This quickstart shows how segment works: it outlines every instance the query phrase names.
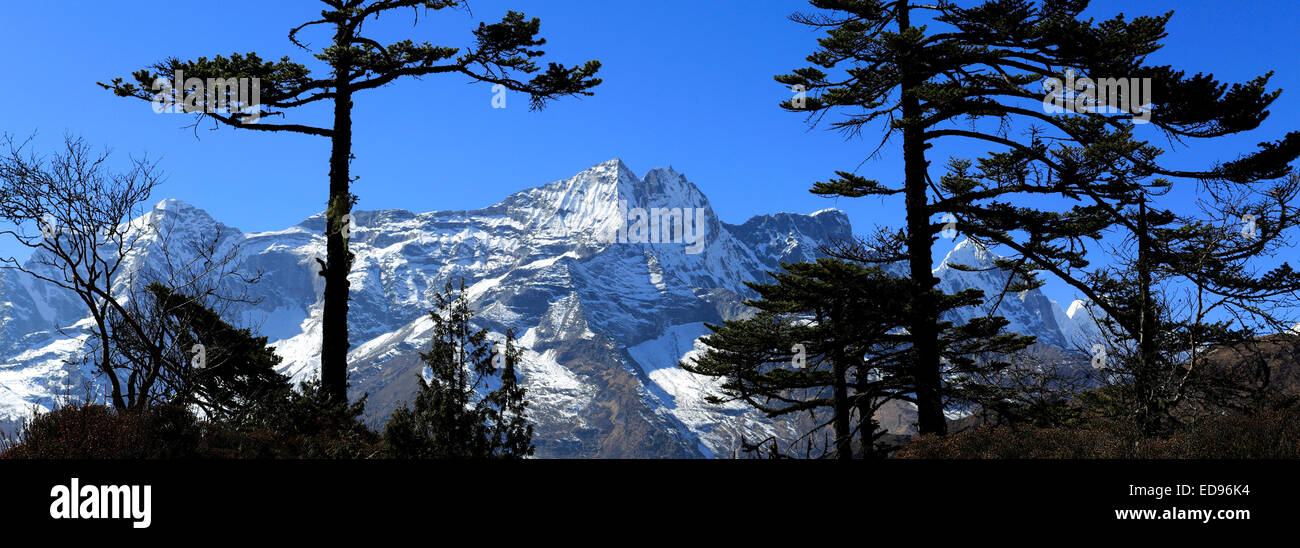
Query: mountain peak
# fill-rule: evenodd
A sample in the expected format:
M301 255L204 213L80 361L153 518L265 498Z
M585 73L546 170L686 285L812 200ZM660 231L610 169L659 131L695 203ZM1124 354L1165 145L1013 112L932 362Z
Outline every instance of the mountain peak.
M1072 319L1079 319L1075 317L1082 311L1087 310L1087 301L1079 299L1075 299L1070 305L1066 313Z
M967 238L958 243L946 256L939 268L945 268L954 265L962 265L979 269L993 267L997 256L981 244Z
M499 205L515 209L526 224L549 234L563 234L592 231L603 234L608 230L614 230L627 209L660 207L665 208L702 208L708 211L708 218L713 219L707 199L699 189L673 168L654 168L640 178L619 158L613 158L590 167L568 178L523 191L509 197Z
M172 198L168 198L160 201L149 211L144 214L141 218L153 224L162 219L167 219L171 222L183 221L188 224L211 225L220 224L204 210L184 201Z
M664 202L680 201L679 207L703 206L705 201L702 192L681 173L670 166L652 168L639 177L621 158L617 157L592 166L569 179L552 183L546 187L558 186L567 194L575 193L605 196L616 196L615 200L626 200L631 206L657 204Z
M667 202L663 205L669 205L683 207L706 207L707 200L701 191L682 174L671 168L660 168L651 169L640 180L640 184L638 189L647 202L652 203Z
M171 237L187 237L182 234L205 235L202 237L242 238L242 232L218 221L205 210L184 201L172 198L160 200L150 211L131 221L133 225L140 223L151 226Z
M599 181L611 179L615 181L624 176L637 180L637 176L620 157L616 157L597 164L575 175L575 177L580 177L585 174L590 174L594 176L592 180Z
M169 211L182 212L199 209L192 205L179 199L171 198L167 198L160 201L153 207L153 211Z

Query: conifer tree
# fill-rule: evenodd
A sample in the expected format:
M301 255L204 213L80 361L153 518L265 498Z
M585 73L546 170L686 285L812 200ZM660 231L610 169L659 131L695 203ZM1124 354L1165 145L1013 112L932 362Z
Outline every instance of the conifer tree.
M209 420L232 423L241 421L253 408L266 398L286 391L290 386L288 378L274 370L282 360L267 344L267 337L253 335L250 329L234 327L200 300L155 282L147 287L143 297L150 300L147 305L130 309L132 314L149 316L134 319L150 335L157 338L150 344L143 344L132 329L114 329L112 341L115 354L141 364L137 369L141 371L158 371L161 382L167 389L159 392L153 404L167 403L198 407Z
M296 133L326 137L331 141L328 201L326 211L326 259L320 260L320 275L325 278L321 350L321 389L330 397L346 401L348 334L349 272L353 258L348 249L349 219L356 197L351 190L352 138L354 95L404 79L451 73L529 95L531 108L542 109L547 102L560 97L590 95L600 80L594 76L601 64L593 60L573 68L552 62L542 71L536 61L546 40L538 36L541 21L510 10L498 24L481 23L472 31L474 45L466 50L407 39L385 44L365 33L367 24L406 8L414 12L466 8L465 2L457 0L324 0L319 18L298 25L287 34L290 41L304 51L313 52L300 35L318 25L333 33L326 46L313 54L330 67L328 76L315 77L307 66L285 57L278 61L265 61L254 52L183 61L174 57L132 74L130 83L119 77L100 85L120 96L152 101L160 89L181 91L186 111L219 124L247 130ZM331 107L332 123L318 126L302 123L263 123L261 117L284 117L289 111L321 102ZM260 104L243 104L242 92L229 84L245 78L260 85ZM183 74L186 81L175 82L175 74Z
M533 454L531 439L533 430L526 416L526 391L518 382L517 367L522 351L517 345L512 332L507 333L504 351L495 350L485 328L475 329L471 326L474 317L462 280L458 288L448 281L443 292L435 296L437 309L429 313L434 325L430 350L420 354L429 371L427 381L422 375L418 380L419 387L410 407L404 406L394 411L385 427L383 435L392 456L403 458L520 458ZM489 390L494 378L500 383L496 389Z
M740 400L774 418L808 412L814 426L790 443L785 453L796 453L798 444L830 427L834 458L847 459L856 455L879 456L875 442L882 434L873 416L889 400L917 401L910 366L917 357L907 332L910 280L890 275L878 267L824 257L816 262L784 264L785 272L771 274L774 284L749 284L761 297L746 303L759 311L754 317L709 326L713 333L702 339L709 350L691 362L679 365L689 372L720 378L722 395L708 398L715 405ZM945 373L951 378L943 396L955 401L967 400L971 393L988 394L997 388L977 383L1008 364L1000 358L1028 346L1032 338L1003 333L1005 318L979 318L959 325L946 320L937 324L942 336L935 342L947 365ZM972 289L939 298L940 309L945 312L980 302L982 290ZM774 440L769 452L773 455L783 452Z
M503 350L498 353L499 358L494 364L499 372L501 387L488 394L489 410L488 422L492 425L492 445L497 453L513 457L532 456L535 449L531 441L534 429L527 416L528 403L526 390L520 383L517 367L522 355L522 349L518 345L513 329L507 329Z
M826 31L808 62L813 65L776 78L797 93L781 105L788 110L806 113L815 124L831 111L844 114L830 126L854 137L878 123L885 138L901 137L904 172L899 185L889 185L847 172L813 186L813 193L849 197L902 195L906 226L877 247L892 252L882 260L906 260L914 286L909 294L914 306L908 325L918 355L914 370L921 433L945 433L940 355L936 344L940 314L931 258L935 235L947 229L1008 247L1020 255L998 265L1014 271L1015 291L1042 283L1033 273L1040 268L1059 275L1063 266L1086 264L1080 241L1095 238L1116 219L1109 207L1150 180L1105 178L1118 164L1129 163L1140 174L1199 179L1226 179L1245 184L1277 177L1300 151L1300 132L1263 145L1254 154L1198 172L1171 170L1156 163L1159 150L1134 136L1135 119L1175 140L1219 137L1257 128L1277 94L1265 90L1270 74L1230 87L1204 74L1188 77L1173 67L1146 64L1146 57L1160 48L1171 13L1129 20L1121 15L1099 22L1080 18L1087 1L989 0L964 9L947 0L919 3L908 0L811 0L820 13L794 15L794 20ZM929 148L951 138L975 141L999 150L981 162L978 181L960 174L972 164L952 166L957 173L936 183L931 178ZM1062 82L1077 76L1080 82L1124 78L1141 84L1108 86L1099 100L1098 87L1063 89ZM1045 105L1053 97L1074 112L1049 112ZM1043 82L1055 82L1057 96L1045 95ZM953 214L955 223L935 223L935 216ZM1010 136L1012 128L1026 131L1023 139ZM1051 208L1051 198L1065 201Z

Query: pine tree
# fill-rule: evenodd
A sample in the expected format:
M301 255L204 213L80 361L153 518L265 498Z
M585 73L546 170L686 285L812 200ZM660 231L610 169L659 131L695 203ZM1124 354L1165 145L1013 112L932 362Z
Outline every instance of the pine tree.
M879 456L877 440L882 434L873 416L889 400L916 401L914 380L909 366L917 357L906 330L909 319L911 280L889 275L878 267L825 257L816 262L784 264L785 272L771 274L774 284L749 284L761 297L746 303L759 311L754 317L709 326L713 333L702 339L709 350L691 362L679 364L687 371L721 379L721 395L708 398L714 405L740 400L774 418L808 412L813 425L783 451L775 441L764 448L772 456L797 453L800 442L807 442L829 426L834 457ZM982 318L959 325L947 321L939 323L938 352L947 358L945 373L951 378L943 397L965 401L973 391L986 395L992 388L975 382L1008 365L1000 357L1026 347L1033 339L1001 332L1007 321L1002 318ZM980 301L983 291L973 289L937 298L944 313Z
M594 76L601 64L593 59L576 68L552 63L541 73L536 61L546 40L537 36L541 21L510 10L498 24L481 23L473 30L474 46L463 52L458 48L401 40L386 45L364 33L365 24L402 9L434 11L467 7L459 0L323 0L325 7L319 18L304 23L289 31L289 41L305 51L313 51L300 38L300 33L320 25L333 31L332 40L313 56L329 65L330 75L315 79L307 67L286 57L272 63L251 53L183 61L174 57L132 74L133 83L117 78L102 86L120 96L153 101L161 83L184 94L183 101L199 119L236 128L272 132L290 132L329 138L332 146L329 162L329 195L326 211L326 259L317 259L325 281L321 350L321 383L325 394L346 402L348 335L349 272L353 258L348 250L349 218L357 197L351 192L352 128L353 97L360 92L385 86L400 79L454 73L476 82L484 82L528 94L532 109L541 109L550 100L564 96L591 95L590 89L601 82ZM332 106L332 125L319 127L300 123L262 123L259 118L285 116L288 111L322 102ZM247 78L260 84L260 105L241 104L238 89L214 86L214 82L233 82ZM189 82L192 78L214 88L197 93ZM184 73L186 82L173 81L178 73ZM520 75L535 75L524 81Z
M504 352L494 349L485 329L472 328L473 315L462 279L458 288L448 281L443 292L435 297L437 309L429 314L434 324L430 349L420 355L429 370L427 381L423 376L417 379L419 387L410 407L404 406L394 411L385 427L383 436L392 456L403 458L519 458L533 454L531 439L533 430L526 416L526 391L518 382L517 367L522 351L517 345L512 332L507 333ZM488 392L493 377L499 377L500 386Z
M1086 263L1079 241L1096 237L1115 220L1107 205L1126 198L1142 180L1104 179L1117 163L1130 163L1143 173L1172 177L1223 178L1246 183L1277 177L1280 169L1300 152L1300 133L1293 133L1239 160L1201 172L1174 171L1156 164L1157 149L1133 137L1135 117L1175 140L1218 137L1256 128L1277 93L1265 91L1269 75L1230 87L1202 74L1190 77L1172 67L1147 65L1146 56L1159 49L1170 14L1126 20L1122 15L1097 23L1080 17L1087 1L990 0L964 9L947 0L919 3L903 0L811 0L822 13L794 15L794 20L826 31L818 50L807 58L813 65L776 78L798 94L781 105L788 110L807 113L814 124L832 110L845 115L830 126L854 137L876 122L883 125L884 137L901 136L904 167L902 185L890 186L846 171L813 186L813 193L849 197L902 195L906 217L905 228L876 247L894 252L884 260L906 259L915 285L909 298L915 304L908 326L918 353L914 373L921 433L945 433L942 395L942 357L937 350L940 314L931 257L936 233L951 228L984 242L1005 245L1020 255L998 265L1013 270L1016 291L1042 283L1033 273L1041 268L1058 275L1069 267ZM962 174L974 164L958 162L938 185L930 178L928 149L953 136L1006 150L981 161L979 178ZM1150 102L1132 86L1113 86L1104 100L1061 87L1062 80L1077 74L1080 79L1135 78L1149 86ZM1062 102L1077 112L1047 113L1042 82L1055 79ZM1059 210L1045 210L1044 198L1084 203ZM1021 140L1008 137L1008 129L1024 125L1028 135ZM1100 103L1134 107L1127 111L1097 107ZM935 215L954 215L950 223L932 223ZM1040 203L1039 208L1013 204Z
M517 367L522 355L522 350L518 345L513 329L507 329L503 352L497 353L498 359L494 360L495 369L499 371L501 386L489 394L486 399L490 403L488 421L492 426L492 446L498 454L513 457L530 456L534 454L535 448L532 443L534 427L527 418L527 390L521 385L517 372Z
M132 310L134 314L146 314L150 317L134 319L156 338L153 344L141 344L133 329L113 329L112 345L117 356L138 363L137 371L159 371L160 384L167 388L159 392L152 404L166 403L198 407L209 420L231 423L241 422L265 398L288 391L289 379L274 370L282 360L267 343L267 337L253 335L250 329L234 327L199 299L180 293L159 283L152 283L146 289L145 297L152 300L148 306Z

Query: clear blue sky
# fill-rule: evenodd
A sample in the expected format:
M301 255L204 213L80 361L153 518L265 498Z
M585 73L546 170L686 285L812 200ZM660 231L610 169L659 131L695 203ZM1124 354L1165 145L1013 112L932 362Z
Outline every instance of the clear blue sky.
M491 88L449 75L409 81L358 96L355 113L355 186L360 209L404 208L415 212L488 206L514 191L565 178L593 164L619 156L637 173L671 164L706 192L723 221L740 222L755 214L778 211L809 212L832 206L847 211L858 230L899 221L901 202L816 198L806 188L840 168L893 183L902 176L897 141L859 168L875 141L849 141L822 129L809 131L801 116L776 108L790 93L771 77L803 65L818 35L785 17L808 6L801 0L665 0L650 2L583 0L471 0L472 14L450 10L421 17L418 27L404 14L379 27L387 34L455 46L467 45L470 28L480 21L496 22L508 8L541 18L549 59L571 64L592 58L601 60L603 83L591 98L560 100L541 112L529 112L524 96L509 96L506 110L491 109ZM202 207L222 221L247 231L283 229L324 208L329 141L318 137L228 130L184 129L188 116L152 114L147 103L117 98L94 85L172 55L183 58L255 51L265 58L306 57L286 40L287 30L319 13L317 1L277 0L250 6L207 2L141 3L91 0L26 2L6 0L0 24L0 64L6 77L0 89L0 131L23 135L40 130L39 146L50 150L64 132L78 133L92 143L112 145L119 153L157 156L169 177L155 198L176 197ZM1121 11L1131 16L1175 10L1165 48L1151 59L1236 82L1274 69L1273 87L1286 89L1261 131L1243 139L1226 139L1177 152L1174 159L1190 168L1212 158L1230 159L1258 141L1280 137L1300 119L1300 55L1296 35L1300 3L1293 0L1106 0L1094 2L1088 13L1104 18ZM977 156L977 148L937 148L936 171L948 153ZM1060 301L1072 296L1054 283L1048 293ZM308 37L318 45L328 38L319 33Z

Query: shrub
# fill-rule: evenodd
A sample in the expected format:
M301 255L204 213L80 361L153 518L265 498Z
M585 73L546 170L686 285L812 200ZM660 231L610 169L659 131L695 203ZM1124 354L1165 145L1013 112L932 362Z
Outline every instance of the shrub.
M227 423L209 433L209 444L215 456L225 458L331 458L354 459L375 457L379 452L379 436L362 423L360 416L364 413L365 397L353 403L329 402L315 379L303 382L297 390L285 387L267 395L253 407L245 419L237 423Z
M929 435L918 437L896 452L896 458L968 459L998 458L1003 459L1051 458L1162 459L1300 459L1300 405L1279 409L1267 409L1248 414L1211 415L1181 426L1167 437L1144 439L1132 422L1096 418L1080 428L982 427L941 437Z
M98 404L70 403L36 415L24 423L0 458L25 459L166 459L189 458L370 458L380 453L378 435L360 422L365 400L350 404L325 402L316 383L308 381L297 391L285 388L259 402L242 422L201 422L187 409L176 406L162 406L141 410L120 411Z
M998 426L976 428L942 437L929 435L919 437L904 446L894 455L898 458L962 459L1045 459L1124 458L1132 456L1136 432L1122 428L1119 423L1104 423L1082 428L1040 428L1029 426L1016 427Z
M170 459L199 457L204 452L202 427L191 413L181 408L166 406L140 410L116 411L103 405L84 403L69 403L44 413L38 413L21 426L12 446L0 456L4 458L49 459Z
M1153 440L1141 454L1146 458L1256 459L1300 459L1300 406L1282 409L1266 409L1249 414L1215 415L1203 418L1183 428L1167 439Z

